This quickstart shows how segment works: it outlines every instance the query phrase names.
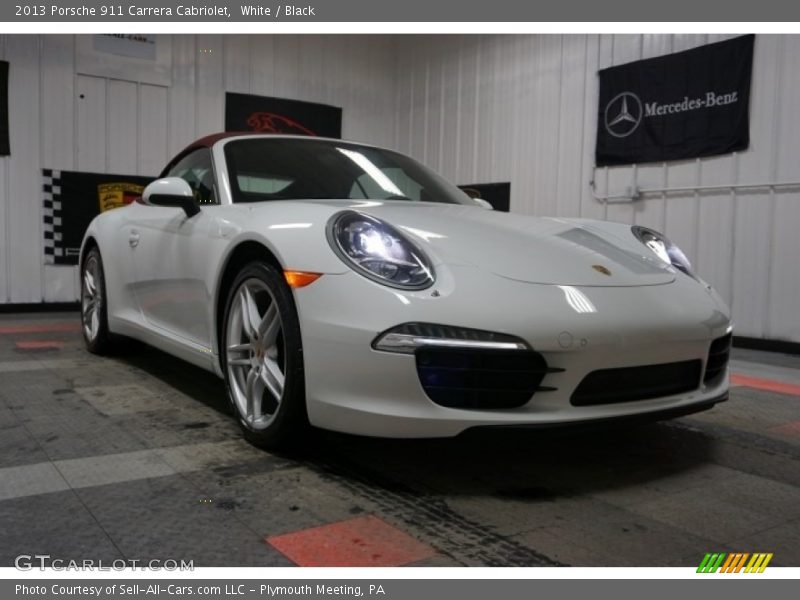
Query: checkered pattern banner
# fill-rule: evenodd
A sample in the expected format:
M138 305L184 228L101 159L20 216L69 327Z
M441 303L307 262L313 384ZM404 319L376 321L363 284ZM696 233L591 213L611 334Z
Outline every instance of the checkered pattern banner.
M110 174L89 173L43 169L43 209L44 231L44 255L46 264L65 265L76 265L79 259L80 247L86 230L94 217L102 212L124 206L132 202L142 194L144 188L153 178L138 176Z
M49 169L43 169L44 217L44 255L46 264L65 264L63 260L66 256L65 249L62 245L62 236L61 227L62 223L61 210L61 201L60 172Z

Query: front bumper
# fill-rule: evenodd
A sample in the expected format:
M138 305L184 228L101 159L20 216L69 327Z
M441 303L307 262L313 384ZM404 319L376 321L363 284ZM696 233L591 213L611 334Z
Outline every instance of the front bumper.
M390 289L351 273L324 276L312 285L295 291L303 338L308 412L312 425L343 432L384 437L449 437L473 427L515 425L553 426L675 411L693 412L723 398L728 388L727 374L686 393L640 401L573 407L569 398L585 376L596 370L700 359L705 366L711 342L729 332L728 310L711 290L682 274L673 284L638 287L580 287L532 284L514 281L462 265L438 269L439 279L433 288L413 293ZM535 394L529 403L514 409L475 410L441 407L430 400L419 381L414 356L373 350L371 344L379 333L406 322L425 322L481 329L520 337L545 358L549 366L564 370L548 374L541 384L557 390Z

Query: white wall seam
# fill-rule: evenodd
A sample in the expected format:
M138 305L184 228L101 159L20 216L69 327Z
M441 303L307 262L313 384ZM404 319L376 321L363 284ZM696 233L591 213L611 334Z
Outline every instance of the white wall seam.
M446 92L446 69L441 68L439 86L440 90L439 107L440 115L438 137L439 135L438 150L438 163L435 167L442 171L444 163L444 143L445 121L445 100L447 95Z
M422 161L427 163L429 148L429 120L430 112L429 108L430 96L430 60L425 60L424 75L423 114L422 139Z
M43 42L42 38L37 38L39 49L38 55L39 92L39 114L44 116L44 70L42 65L43 57ZM45 135L44 128L40 126L39 131L39 165L44 164L45 144ZM46 269L43 267L40 270L40 302L46 302ZM38 238L41 242L44 236L43 204L39 201L39 231ZM44 260L42 243L38 244L39 260L39 264L44 265ZM40 196L43 196L43 188L41 188ZM39 173L42 173L40 168Z
M730 307L732 311L736 298L733 292L737 260L737 244L732 240L731 247L731 252L728 271L728 287L725 291L726 293L724 297L728 298ZM732 188L730 192L731 214L729 231L732 238L737 230L738 210L739 199L736 188ZM734 152L731 157L730 165L731 169L730 178L733 183L740 183L739 174L739 157L738 152Z
M11 200L10 196L9 173L9 158L5 156L2 160L3 178L2 185L4 195L2 205L2 211L3 257L3 270L1 282L3 283L3 294L6 302L11 302L10 284L9 279L11 255L8 243L9 237L9 205ZM0 38L0 56L3 60L7 60L7 44L8 36L3 34ZM11 67L9 65L9 77Z
M480 90L480 85L476 82L480 81L482 53L481 50L482 42L482 38L478 38L476 46L476 56L475 75L476 79L475 90L475 107L473 123L473 152L470 179L470 183L479 183L478 178L478 154L480 135L479 137L480 127L480 103L481 99Z
M464 181L461 169L460 170L461 151L462 108L463 62L463 37L458 37L458 52L456 94L456 116L455 147L453 148L455 164L454 176L456 182L461 184L472 183Z
M555 141L556 141L555 152L557 162L560 157L561 139L562 127L561 123L562 113L562 100L564 81L564 40L563 36L559 36L559 48L558 52L559 60L558 92L556 106L557 106L555 118L557 123ZM555 180L554 197L557 204L556 209L556 215L561 217L561 211L558 205L559 194L561 187L559 174L557 168Z
M783 37L777 37L776 57L774 64L776 87L773 99L772 120L772 129L774 133L770 149L771 156L770 163L770 181L778 181L778 163L777 159L781 129L779 121L780 111L779 103L782 93L783 79L780 75L780 67L782 63L780 59L783 48ZM769 307L771 306L773 266L776 247L774 235L769 235L769 248L767 266L767 288L765 292L765 305L766 309L762 314L762 326L765 336L771 336ZM774 232L776 228L776 195L775 188L770 188L768 192L768 203L767 208L769 216L770 231Z

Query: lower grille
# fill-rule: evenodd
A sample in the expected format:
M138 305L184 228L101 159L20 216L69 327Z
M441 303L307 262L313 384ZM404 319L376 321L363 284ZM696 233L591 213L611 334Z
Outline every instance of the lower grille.
M571 404L577 406L586 406L643 400L673 395L692 391L699 387L703 361L699 360L624 368L596 370L584 378L571 397Z
M725 336L717 339L713 341L710 347L705 374L703 380L705 384L713 383L721 377L725 371L729 360L732 338L730 333Z
M429 347L419 349L415 352L417 369L421 384L429 398L439 405L451 408L484 409L503 409L520 407L528 402L537 391L550 391L554 389L541 386L542 381L547 373L557 372L563 369L549 368L543 356L535 351L514 351L463 349Z

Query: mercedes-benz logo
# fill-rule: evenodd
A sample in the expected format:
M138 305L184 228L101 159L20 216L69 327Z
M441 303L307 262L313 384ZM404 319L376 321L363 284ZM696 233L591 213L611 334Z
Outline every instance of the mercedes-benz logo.
M626 137L632 134L638 127L642 118L642 105L638 96L630 92L622 92L613 98L608 103L605 110L605 127L609 134L615 137L620 138Z

